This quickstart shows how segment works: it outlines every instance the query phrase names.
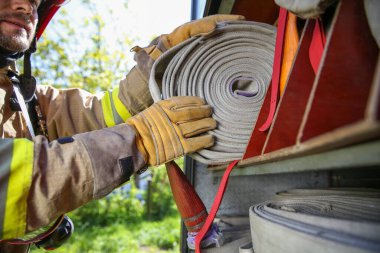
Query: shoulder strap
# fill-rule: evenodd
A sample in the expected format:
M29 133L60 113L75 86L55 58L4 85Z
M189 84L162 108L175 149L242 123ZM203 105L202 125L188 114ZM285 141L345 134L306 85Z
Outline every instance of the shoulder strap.
M31 83L25 83L24 80L32 80L29 78L24 78L24 76L19 76L12 71L8 71L8 76L13 85L14 94L11 98L11 107L17 111L21 111L26 122L30 135L34 138L36 134L41 134L48 138L46 123L39 106L35 92L35 81L32 82L32 85L28 85Z
M28 111L26 107L26 104L22 95L21 94L20 89L18 85L14 85L14 91L16 95L18 101L24 118L25 120L30 134L33 139L35 138L35 134L32 123L30 119Z

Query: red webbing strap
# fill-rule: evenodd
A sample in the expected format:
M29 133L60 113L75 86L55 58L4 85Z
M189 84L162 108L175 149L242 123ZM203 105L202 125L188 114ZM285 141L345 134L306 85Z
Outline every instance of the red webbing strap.
M280 78L281 70L281 66L282 56L286 26L287 16L287 10L283 8L280 8L278 23L276 38L274 58L272 77L271 96L269 113L265 123L258 129L262 132L268 130L273 120L277 105Z
M196 237L195 244L195 253L200 253L200 244L205 235L209 230L213 222L220 205L228 182L229 176L231 172L234 167L238 162L238 160L234 160L236 161L231 162L224 173L215 198L212 206L208 216L202 228L199 232Z
M326 41L325 35L322 22L320 18L315 21L315 24L313 32L313 36L310 44L309 51L309 58L314 72L316 75L321 60L325 45Z

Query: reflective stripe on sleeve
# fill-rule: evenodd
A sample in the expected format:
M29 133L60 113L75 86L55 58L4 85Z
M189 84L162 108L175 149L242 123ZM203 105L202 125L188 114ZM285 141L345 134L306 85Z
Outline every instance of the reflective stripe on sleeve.
M108 128L109 127L114 126L121 123L125 122L131 115L127 109L121 101L118 96L119 94L119 89L118 87L111 91L107 91L104 95L102 99L102 106L105 122Z
M0 139L0 154L1 158L0 169L0 187L1 191L0 196L0 238L4 239L17 238L24 235L26 230L27 200L28 195L31 184L32 173L33 169L33 159L34 145L32 141L25 139Z
M119 98L119 87L118 87L114 89L112 93L112 96L116 110L123 121L124 123L129 117L130 119L131 115L130 113L124 105Z

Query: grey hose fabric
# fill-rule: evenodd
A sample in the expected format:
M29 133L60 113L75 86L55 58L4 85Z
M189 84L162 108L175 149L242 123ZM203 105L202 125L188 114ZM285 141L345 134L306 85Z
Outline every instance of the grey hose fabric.
M274 53L276 30L274 26L250 21L221 22L212 34L189 39L166 52L158 58L152 68L149 85L152 96L155 101L175 96L199 96L205 99L207 103L213 107L213 117L218 123L218 127L210 133L215 137L216 143L212 148L202 150L191 156L195 159L205 164L222 164L241 158L244 152L271 80L272 68Z
M329 190L299 190L278 195L274 199L250 208L250 217L252 238L256 253L277 252L312 252L340 252L344 253L369 252L380 252L380 204L379 191L372 191L349 189L333 189Z

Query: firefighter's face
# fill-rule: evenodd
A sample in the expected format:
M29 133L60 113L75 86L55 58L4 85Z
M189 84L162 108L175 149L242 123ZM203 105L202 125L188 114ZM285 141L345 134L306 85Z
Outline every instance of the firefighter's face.
M12 52L22 52L28 49L34 37L35 32L38 19L37 10L41 0L0 0L0 46Z

